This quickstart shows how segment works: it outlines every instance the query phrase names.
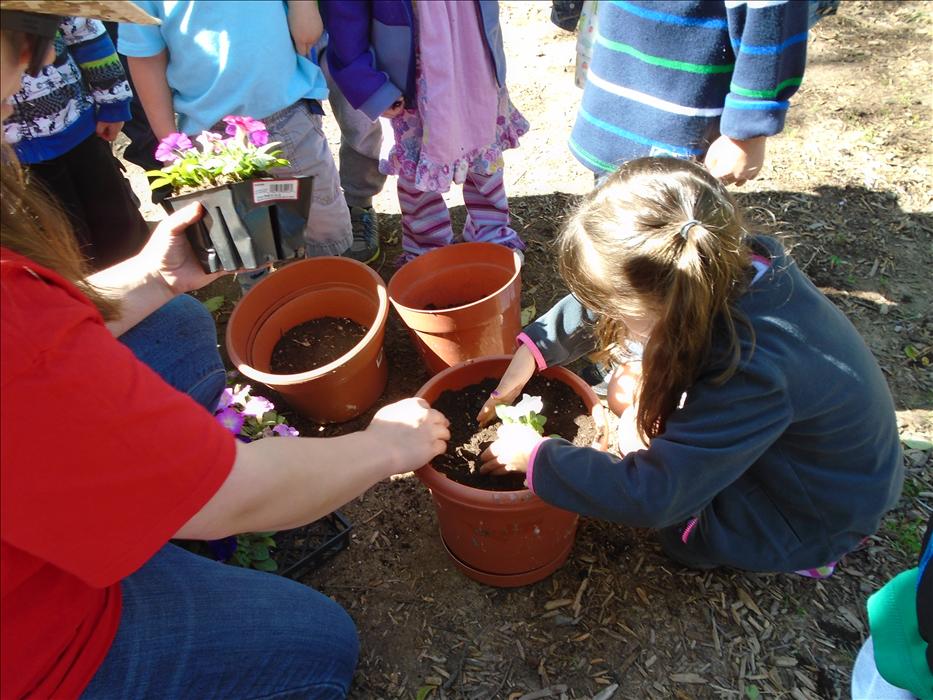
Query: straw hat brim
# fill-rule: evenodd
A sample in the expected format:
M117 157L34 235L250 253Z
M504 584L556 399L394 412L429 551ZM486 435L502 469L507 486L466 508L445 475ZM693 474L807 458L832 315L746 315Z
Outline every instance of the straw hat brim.
M81 17L90 19L141 24L160 24L160 20L151 16L133 3L126 0L120 1L92 0L0 0L0 9L31 13Z

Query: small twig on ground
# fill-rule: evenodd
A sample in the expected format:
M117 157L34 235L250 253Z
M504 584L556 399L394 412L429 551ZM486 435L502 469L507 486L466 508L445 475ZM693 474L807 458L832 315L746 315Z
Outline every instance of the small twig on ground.
M443 689L450 689L460 676L468 653L468 649L465 644L463 652L462 653L455 669L451 675L445 681L442 686Z
M359 523L360 526L368 523L383 513L385 509L380 509L366 518Z

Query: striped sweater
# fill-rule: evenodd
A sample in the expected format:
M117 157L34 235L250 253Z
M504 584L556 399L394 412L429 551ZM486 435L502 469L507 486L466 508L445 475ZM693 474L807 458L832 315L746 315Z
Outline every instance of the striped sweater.
M678 157L702 157L713 140L721 133L738 140L774 135L782 130L790 99L800 85L806 60L808 3L800 0L713 0L651 1L599 0L593 54L581 104L569 144L572 152L584 165L598 174L610 172L623 162L646 155L670 155Z
M123 122L131 118L129 105L132 95L127 79L112 42L101 21L66 16L62 21L55 42L56 58L52 64L42 69L37 77L23 76L21 90L12 97L15 112L3 123L6 141L13 145L21 162L28 164L51 160L68 152L95 132L96 122Z

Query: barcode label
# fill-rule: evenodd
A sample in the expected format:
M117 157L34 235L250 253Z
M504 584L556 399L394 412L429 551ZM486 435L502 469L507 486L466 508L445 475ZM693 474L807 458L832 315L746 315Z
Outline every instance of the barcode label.
M291 180L259 181L253 183L253 200L255 204L258 204L271 201L292 200L298 200L298 179Z

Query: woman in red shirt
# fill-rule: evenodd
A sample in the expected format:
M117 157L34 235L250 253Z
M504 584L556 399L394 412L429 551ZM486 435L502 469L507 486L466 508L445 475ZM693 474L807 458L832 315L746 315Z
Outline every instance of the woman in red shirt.
M216 351L211 342L178 344L181 337L214 332L200 306L182 295L215 279L200 271L182 232L201 213L195 205L165 220L139 255L87 278L65 217L41 195L25 187L17 164L4 147L0 239L0 410L0 619L2 623L1 697L345 697L357 658L357 640L352 621L336 603L306 587L283 578L217 564L167 544L171 538L214 539L240 532L286 529L308 523L334 510L385 477L417 468L445 449L447 420L421 400L407 399L380 410L366 430L348 436L236 442L193 398L173 387L134 355L146 356L141 341L160 328L162 364L204 368L182 391L197 386L203 404L217 400ZM117 21L151 21L130 2L20 2L0 0L0 88L4 102L17 89L24 69L42 67L59 20L80 5L85 16ZM181 328L177 336L165 332L173 323Z

